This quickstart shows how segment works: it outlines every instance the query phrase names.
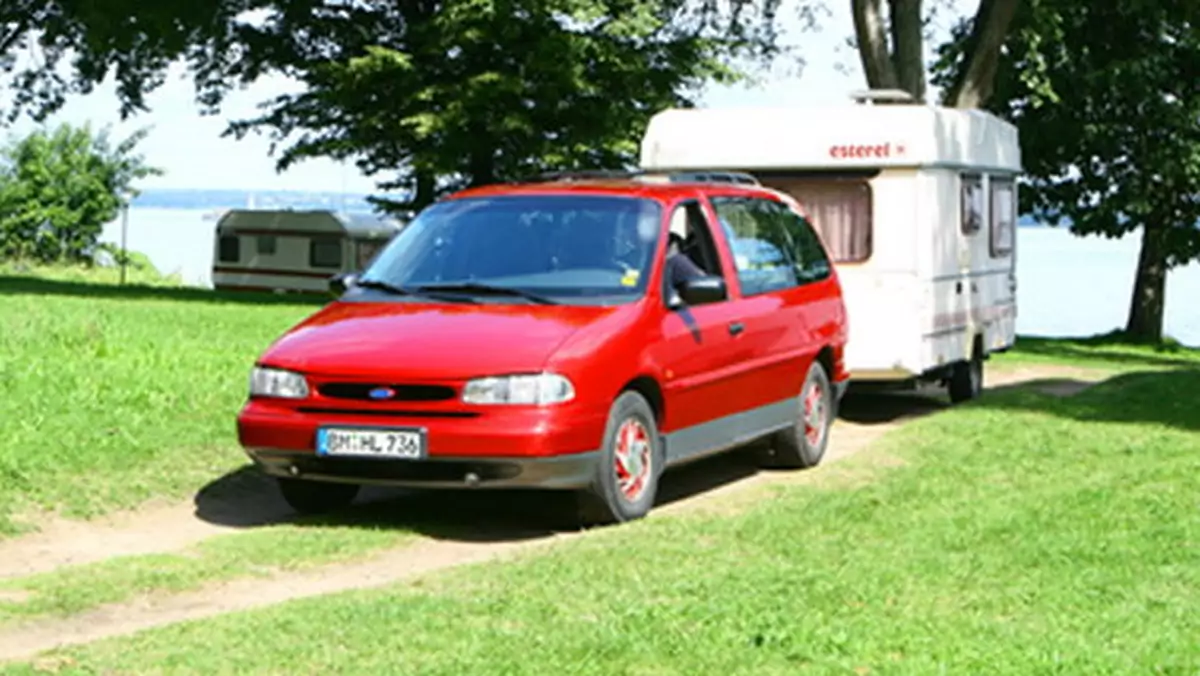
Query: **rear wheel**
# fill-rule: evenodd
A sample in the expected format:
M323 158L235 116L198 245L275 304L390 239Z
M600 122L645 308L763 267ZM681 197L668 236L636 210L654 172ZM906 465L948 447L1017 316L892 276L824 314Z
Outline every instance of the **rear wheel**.
M971 357L968 361L959 362L955 364L952 370L948 385L948 392L951 402L957 404L978 398L982 392L984 372L984 360L981 347L976 340Z
M809 370L801 390L797 411L797 419L794 425L773 435L770 446L764 450L763 464L769 467L793 469L809 468L818 465L825 453L834 416L834 398L828 375L820 362L814 361Z
M655 501L659 478L663 469L663 452L653 410L645 398L636 392L628 391L621 394L612 405L600 457L591 486L577 496L579 501L579 516L584 525L594 525L635 520L647 515Z
M355 484L328 482L319 482L281 477L277 479L281 494L290 507L300 514L322 514L347 507L354 501L361 487Z

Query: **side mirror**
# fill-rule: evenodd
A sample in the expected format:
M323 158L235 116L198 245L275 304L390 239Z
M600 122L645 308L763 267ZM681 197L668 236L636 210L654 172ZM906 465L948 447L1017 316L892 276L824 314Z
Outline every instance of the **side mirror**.
M705 276L688 280L678 291L679 298L687 305L693 306L723 301L727 298L727 289L724 279L719 276Z
M358 277L358 273L351 272L347 273L340 273L329 278L329 291L335 296L340 296L356 285Z

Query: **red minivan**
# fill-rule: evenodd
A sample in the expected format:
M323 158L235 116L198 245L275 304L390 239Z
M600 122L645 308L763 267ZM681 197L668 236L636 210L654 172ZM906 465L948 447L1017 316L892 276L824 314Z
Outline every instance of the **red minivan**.
M458 192L423 210L360 274L333 280L340 297L280 337L254 364L248 400L237 419L240 444L263 471L278 478L282 495L297 512L323 512L350 504L363 484L439 487L531 487L575 492L583 520L591 523L634 520L650 511L664 469L766 437L765 463L802 469L820 462L847 378L842 362L848 327L838 277L814 228L794 201L740 173L630 175L560 176L540 182L489 186Z

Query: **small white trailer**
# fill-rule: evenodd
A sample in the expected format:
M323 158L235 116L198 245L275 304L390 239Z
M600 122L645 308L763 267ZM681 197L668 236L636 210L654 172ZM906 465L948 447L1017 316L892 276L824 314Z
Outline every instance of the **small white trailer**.
M1017 178L1022 169L1017 128L986 112L907 103L872 106L879 93L866 93L854 104L796 108L670 109L653 116L641 143L641 169L649 171L723 170L751 173L766 186L795 197L820 232L842 281L850 334L845 356L852 383L912 387L925 383L942 383L956 402L974 398L982 389L983 363L990 353L1006 350L1015 343Z
M344 214L326 210L311 211L237 209L224 212L215 225L212 279L216 290L235 290L328 293L330 278L340 273L360 271L383 248L401 228L397 223L368 215Z

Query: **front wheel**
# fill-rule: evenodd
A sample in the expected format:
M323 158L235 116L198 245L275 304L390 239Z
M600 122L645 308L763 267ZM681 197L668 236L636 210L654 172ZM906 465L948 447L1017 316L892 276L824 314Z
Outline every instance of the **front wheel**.
M628 391L621 394L611 407L599 461L590 487L578 495L580 520L585 526L636 520L648 514L655 501L659 478L663 469L663 451L654 413L646 399L636 392Z
M277 479L281 494L290 507L300 514L309 515L321 514L341 509L350 505L357 496L360 487L355 484L328 482L319 482L281 477Z
M800 469L815 467L821 461L826 449L834 416L834 397L828 374L820 362L814 362L810 367L800 393L795 424L776 433L764 453L763 464L769 468Z

